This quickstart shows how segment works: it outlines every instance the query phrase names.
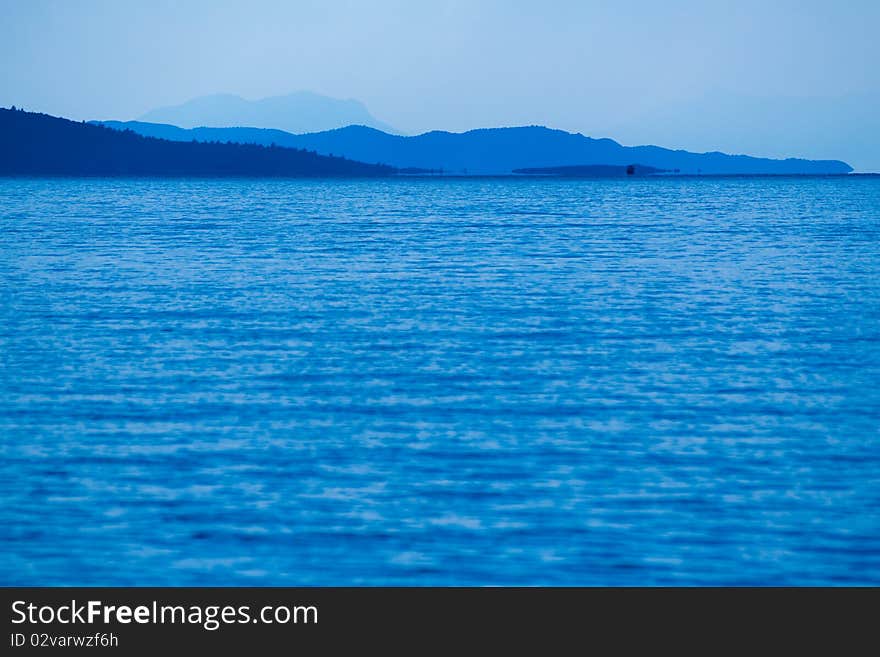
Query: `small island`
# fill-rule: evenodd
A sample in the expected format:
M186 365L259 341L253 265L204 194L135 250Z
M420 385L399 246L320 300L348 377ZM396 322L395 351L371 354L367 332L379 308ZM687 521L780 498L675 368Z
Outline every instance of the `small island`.
M588 165L520 168L512 170L514 174L529 175L539 175L565 177L610 177L633 176L646 176L667 173L667 170L636 164L631 164L626 166L610 165Z

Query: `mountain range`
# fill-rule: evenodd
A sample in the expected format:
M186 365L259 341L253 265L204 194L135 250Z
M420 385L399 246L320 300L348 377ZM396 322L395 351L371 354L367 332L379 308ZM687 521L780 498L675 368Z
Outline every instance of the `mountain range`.
M636 164L673 173L715 175L749 174L842 174L853 170L848 164L838 160L772 159L712 152L696 153L653 146L624 146L611 139L600 139L539 126L479 129L461 133L434 131L414 136L395 135L364 125L355 125L312 133L296 134L281 130L250 127L200 127L187 129L174 125L132 121L128 122L104 121L102 125L120 130L130 130L142 135L178 141L213 141L272 145L309 150L326 155L340 155L353 160L387 164L400 169L440 170L453 174L508 175L515 170L602 165L625 166Z
M294 133L317 132L354 124L369 126L393 134L394 129L373 117L362 103L353 99L341 100L305 91L299 91L286 95L269 97L253 101L231 94L218 94L199 97L178 105L164 107L152 110L141 116L140 121L171 124L185 128L204 126L212 127L245 126L263 128L275 128Z

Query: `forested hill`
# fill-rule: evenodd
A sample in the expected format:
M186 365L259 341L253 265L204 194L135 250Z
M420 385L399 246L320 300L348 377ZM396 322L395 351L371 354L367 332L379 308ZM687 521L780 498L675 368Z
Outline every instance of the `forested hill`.
M115 130L98 125L77 122L42 114L2 108L0 112L0 175L62 175L85 176L147 175L170 176L272 176L280 177L383 176L395 173L391 166L368 164L339 157L326 156L299 149L238 143L169 141L140 135L130 131Z

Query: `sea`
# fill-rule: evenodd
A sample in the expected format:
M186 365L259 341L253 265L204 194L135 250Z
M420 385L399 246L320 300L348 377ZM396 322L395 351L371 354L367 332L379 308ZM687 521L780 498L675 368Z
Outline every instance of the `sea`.
M373 180L0 178L0 585L879 585L880 581L880 176L673 178L621 179L395 178Z

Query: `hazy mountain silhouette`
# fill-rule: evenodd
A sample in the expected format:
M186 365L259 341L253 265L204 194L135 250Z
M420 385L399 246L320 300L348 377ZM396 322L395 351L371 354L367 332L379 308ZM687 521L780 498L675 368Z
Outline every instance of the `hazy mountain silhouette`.
M171 141L142 136L131 131L119 131L97 125L73 122L62 118L10 109L0 109L0 175L148 175L225 176L373 176L389 175L395 171L391 167L366 164L338 157L329 157L302 150L271 146L232 143Z
M626 166L633 163L683 174L842 174L853 170L844 162L835 160L769 159L715 152L695 153L652 146L626 147L610 139L598 139L538 126L473 130L465 133L431 132L409 137L388 134L370 127L354 125L328 131L306 134L292 134L277 130L242 128L183 130L175 126L128 122L105 122L106 125L170 139L226 140L260 144L271 143L296 148L303 148L326 154L334 154L365 162L384 162L399 168L441 169L449 173L492 174L509 174L516 169L596 165Z
M373 117L362 103L354 99L342 100L303 91L283 96L270 97L252 101L230 94L221 94L199 97L179 105L155 109L143 115L140 120L147 122L171 124L185 128L246 126L262 128L274 128L295 133L317 132L355 124L367 125L394 134L394 129Z

